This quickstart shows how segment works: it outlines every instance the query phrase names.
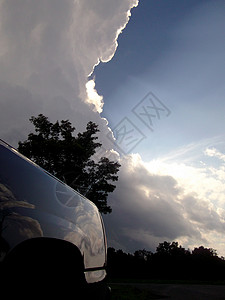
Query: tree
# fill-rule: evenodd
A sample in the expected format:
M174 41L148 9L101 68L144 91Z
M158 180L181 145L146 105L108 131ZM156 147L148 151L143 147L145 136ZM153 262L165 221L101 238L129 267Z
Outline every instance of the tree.
M136 250L134 253L134 257L138 259L143 259L141 260L147 261L151 259L153 255L154 254L150 251L148 251L145 249L141 250Z
M25 155L46 170L79 192L87 197L97 205L101 213L111 213L111 207L107 205L107 198L109 193L113 192L116 186L112 183L118 180L117 172L119 171L120 163L111 161L106 157L102 157L99 162L95 162L92 157L95 153L97 148L101 147L101 143L97 142L96 134L99 130L97 125L93 122L89 122L86 127L86 131L82 133L78 133L76 137L73 136L75 129L68 120L57 121L55 124L51 123L46 116L40 114L36 117L33 116L29 119L35 128L35 133L30 133L24 142L19 141L18 151Z
M214 249L210 248L206 248L202 246L201 246L197 248L194 248L194 250L192 252L193 255L196 256L204 258L218 257L217 255L217 251Z
M159 243L159 245L156 249L156 251L157 255L170 256L177 257L181 256L188 255L191 253L189 252L191 251L187 250L181 246L178 246L178 242L172 242L172 243L164 241L163 243Z
M170 242L164 241L163 243L159 243L155 253L144 249L135 251L134 254L125 253L121 250L116 250L113 248L108 248L108 263L107 265L109 277L116 278L122 277L127 278L140 278L174 280L219 280L224 280L225 268L225 262L223 257L219 258L215 250L211 248L206 248L202 246L191 251L179 246L178 242Z

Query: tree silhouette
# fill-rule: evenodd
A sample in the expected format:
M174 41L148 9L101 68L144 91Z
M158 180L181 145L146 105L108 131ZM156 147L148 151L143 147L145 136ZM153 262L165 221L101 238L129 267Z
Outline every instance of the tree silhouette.
M178 245L178 242L172 242L172 243L164 241L163 243L159 243L159 245L156 249L157 256L158 255L165 256L175 257L182 256L190 254L189 250L187 250L181 246Z
M113 248L108 248L108 274L110 278L135 278L154 279L195 281L196 280L204 281L221 280L225 281L225 262L223 257L219 258L214 249L201 246L191 251L179 246L177 242L172 242L172 243L164 241L165 242L159 244L154 253L145 249L135 251L134 254L126 253L121 250L116 250Z
M218 257L217 255L217 251L214 249L210 248L206 248L203 246L199 246L201 247L195 248L194 248L193 252L192 250L192 254L195 256L208 258L213 257Z
M97 125L93 122L89 122L86 127L86 131L82 133L78 133L76 137L73 136L75 129L68 120L57 121L55 124L51 123L46 116L40 114L36 117L33 116L29 119L35 128L35 133L30 133L24 142L19 141L18 151L25 155L50 173L57 177L87 197L96 204L100 211L105 214L111 212L111 207L107 205L107 198L109 193L113 192L116 186L112 183L118 180L117 172L119 171L120 163L111 161L107 157L102 157L97 163L91 158L95 153L97 148L101 147L101 143L97 142L96 134L99 130Z

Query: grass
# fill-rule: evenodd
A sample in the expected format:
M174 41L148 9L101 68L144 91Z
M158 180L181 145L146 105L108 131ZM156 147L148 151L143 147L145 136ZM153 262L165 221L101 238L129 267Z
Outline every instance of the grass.
M225 283L224 281L211 281L209 282L197 280L187 281L189 280L161 280L139 279L134 279L123 278L119 279L112 279L108 280L108 284L111 288L111 300L137 300L158 299L167 298L169 297L157 294L149 289L147 284L172 284L193 285L197 284L210 285L224 285Z
M119 284L112 284L111 287L111 300L137 300L158 299L162 299L162 296L157 295L148 290L149 289L139 288L135 287L124 284L125 285Z

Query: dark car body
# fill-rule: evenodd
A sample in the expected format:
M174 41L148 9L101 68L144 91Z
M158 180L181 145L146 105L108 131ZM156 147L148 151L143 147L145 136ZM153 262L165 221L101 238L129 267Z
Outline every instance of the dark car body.
M98 294L97 299L105 299L107 292L104 284L106 275L106 240L102 218L96 206L90 201L19 153L12 147L0 140L0 256L2 268L1 275L7 278L4 282L14 281L14 283L28 281L31 285L35 282L39 287L51 285L49 278L54 278L54 289L58 289L60 285L67 284L67 288L81 288L91 291L90 286ZM34 276L40 271L41 275Z

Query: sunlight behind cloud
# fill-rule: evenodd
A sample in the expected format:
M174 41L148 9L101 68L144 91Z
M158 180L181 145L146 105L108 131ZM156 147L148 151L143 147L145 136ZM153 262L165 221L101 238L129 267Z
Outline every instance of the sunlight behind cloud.
M89 103L94 105L94 110L99 113L101 113L102 112L104 103L103 102L103 96L98 95L98 94L95 88L95 84L94 80L91 80L86 83L86 88L87 96L86 101Z
M112 44L111 48L109 48L105 54L101 57L101 61L103 62L107 62L111 60L113 57L118 46L118 42L117 41L119 36L122 32L123 30L126 26L129 21L130 17L131 17L131 13L130 9L129 9L126 14L126 23L124 23L121 27L117 29L114 41L114 45ZM133 8L138 6L139 0L135 0L133 1L131 0L132 9Z
M117 244L123 245L123 249L131 249L137 242L140 246L154 248L161 240L177 241L187 248L193 248L202 245L209 247L216 248L219 255L224 255L224 250L225 244L223 236L225 228L225 170L222 160L220 165L213 166L208 158L207 151L200 151L201 155L195 156L199 149L199 144L194 151L194 145L188 146L183 149L179 148L178 153L186 156L189 159L185 162L178 160L175 153L168 156L168 162L165 156L163 158L147 162L143 160L140 154L132 154L121 158L121 163L120 178L117 189L110 197L113 210L113 214L109 217L114 228L114 238L112 246ZM192 154L193 156L192 163L198 157L205 161L205 164L190 164ZM120 232L116 238L115 229ZM216 148L213 153L219 153ZM219 157L224 157L220 151ZM114 224L114 216L116 216L116 221Z
M212 166L209 160L207 163L196 165L186 164L175 160L173 161L166 162L164 158L163 161L159 159L146 163L148 170L156 174L165 174L173 176L177 180L178 184L182 187L185 193L196 193L199 197L208 201L212 201L215 205L218 204L225 206L225 197L224 199L225 189L224 185L225 181L225 169L222 163L218 166ZM220 153L220 159L224 155ZM207 151L204 153L208 155Z

